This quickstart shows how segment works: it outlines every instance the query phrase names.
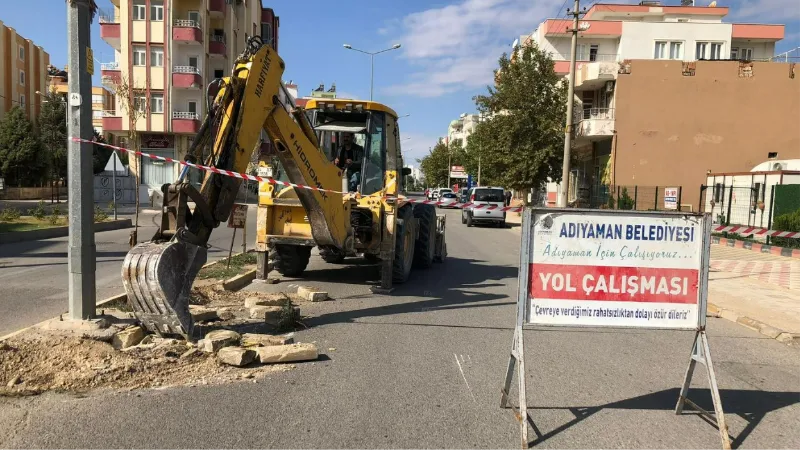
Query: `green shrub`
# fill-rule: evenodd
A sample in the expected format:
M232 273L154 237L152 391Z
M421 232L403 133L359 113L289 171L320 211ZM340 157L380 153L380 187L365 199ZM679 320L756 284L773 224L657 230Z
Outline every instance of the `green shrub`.
M27 214L41 221L45 217L47 212L45 208L45 204L44 200L40 200L35 208L29 210Z
M51 214L48 219L50 224L54 226L59 224L61 213L60 208L56 205L51 212Z
M620 196L618 200L618 209L623 210L634 210L634 199L629 195L627 187L623 187Z
M108 215L106 211L102 209L99 205L95 205L94 216L94 221L97 222L102 222L107 220L109 216Z
M771 228L774 230L796 232L800 232L800 208L798 210L792 213L785 214L775 217ZM771 239L771 244L778 246L792 248L800 248L800 239L796 238L785 238L775 237Z
M0 221L12 222L20 218L21 215L18 209L12 207L8 207L0 211Z

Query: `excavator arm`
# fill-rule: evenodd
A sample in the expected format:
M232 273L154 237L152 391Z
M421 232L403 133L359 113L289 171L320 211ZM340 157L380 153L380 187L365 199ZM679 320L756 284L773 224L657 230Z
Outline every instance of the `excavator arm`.
M281 80L285 65L276 52L257 37L248 40L247 49L236 59L231 76L216 81L219 89L185 159L191 162L203 160L206 165L238 173L245 172L253 152L259 147L261 131L265 130L291 180L313 189L297 189L297 195L308 215L314 238L319 244L345 248L352 244L348 209L343 207L343 195L325 190L339 190L342 173L318 149L316 137L304 114L292 111L281 98L286 98ZM190 339L194 338L194 323L188 308L192 284L207 259L207 243L214 228L229 218L242 179L207 171L199 191L185 180L188 167L184 166L176 182L162 186L164 201L161 226L151 241L137 245L129 251L123 263L122 276L129 302L137 318L151 331L164 335L178 334ZM187 206L190 200L196 205L193 211ZM209 154L203 158L204 150L211 148Z

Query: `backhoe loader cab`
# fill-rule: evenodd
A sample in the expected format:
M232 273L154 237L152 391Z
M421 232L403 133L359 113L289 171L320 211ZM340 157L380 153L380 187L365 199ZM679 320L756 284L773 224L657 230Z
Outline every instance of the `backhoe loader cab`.
M328 194L332 200L330 208L343 210L348 230L341 246L320 241L315 238L315 224L310 220L297 196L303 189L279 188L265 182L260 185L257 252L259 263L259 277L265 278L270 270L276 270L284 276L300 276L309 261L311 247L318 246L323 259L330 263L341 263L348 256L362 255L369 260L382 264L382 287L389 288L393 283L401 283L407 280L412 265L427 267L435 260L442 260L445 254L443 218L437 220L435 208L425 205L412 205L399 196L404 190L403 179L408 170L403 168L397 113L381 103L346 99L312 99L307 104L303 115L312 127L321 157L331 166L338 155L343 133L353 133L355 144L364 149L360 160L352 162L360 167L360 178L355 192L350 192L346 168L342 170L333 165L342 183L327 188L348 194ZM270 155L262 155L262 165L269 165Z

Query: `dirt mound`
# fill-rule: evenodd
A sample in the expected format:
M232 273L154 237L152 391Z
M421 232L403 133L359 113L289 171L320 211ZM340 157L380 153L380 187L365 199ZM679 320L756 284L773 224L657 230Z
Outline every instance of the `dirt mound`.
M99 388L116 389L125 388L129 389L168 386L206 384L217 384L247 378L259 378L269 373L291 369L294 365L277 365L236 368L220 364L215 357L195 351L183 341L164 340L153 348L135 348L123 352L117 351L108 343L72 336L53 336L30 332L0 344L0 395L30 395L50 391L86 391Z

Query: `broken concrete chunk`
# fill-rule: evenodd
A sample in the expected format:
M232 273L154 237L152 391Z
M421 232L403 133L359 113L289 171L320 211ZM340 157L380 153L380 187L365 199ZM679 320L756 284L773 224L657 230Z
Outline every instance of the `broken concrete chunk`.
M266 281L269 284L276 284L280 282L281 280L281 278L277 277L268 277Z
M259 360L262 364L279 363L301 361L316 360L318 357L318 351L316 345L308 343L297 343L299 344L280 345L276 346L258 347L254 349L258 356Z
M215 320L219 319L218 313L215 309L203 307L191 306L189 308L191 316L195 322L203 322Z
M209 353L216 352L225 347L237 345L241 336L234 331L228 330L215 330L206 334L205 338L198 342L198 348L202 351Z
M261 319L265 320L266 324L274 326L278 324L280 320L281 312L283 308L279 306L256 306L251 308L249 312L251 319Z
M241 344L244 347L248 347L269 346L290 344L294 342L292 337L279 336L263 334L247 333L242 335Z
M112 345L115 349L120 350L137 345L142 341L145 336L144 330L138 326L130 327L115 334L112 341Z
M289 300L287 296L281 293L282 294L262 294L258 296L247 297L245 300L245 307L250 308L258 306L282 306L288 302Z
M251 363L256 358L256 352L252 350L239 347L225 347L219 350L217 354L218 359L223 363L237 367L241 367Z
M319 302L324 301L328 299L328 293L312 287L303 286L299 286L297 291L297 295L306 301L311 302Z

